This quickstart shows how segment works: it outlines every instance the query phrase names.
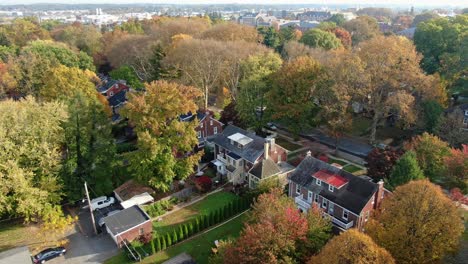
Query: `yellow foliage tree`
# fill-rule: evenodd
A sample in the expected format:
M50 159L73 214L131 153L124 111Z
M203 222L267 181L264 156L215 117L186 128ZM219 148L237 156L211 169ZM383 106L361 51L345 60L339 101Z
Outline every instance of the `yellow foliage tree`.
M391 255L384 249L380 247L368 236L354 229L352 229L344 233L331 239L320 252L319 254L311 258L308 264L335 263L348 263L371 264L393 264L395 262Z
M433 263L439 261L446 253L456 249L461 235L464 228L456 207L454 203L442 192L441 188L431 183L427 180L417 180L396 188L393 195L384 200L381 205L381 212L376 215L375 219L371 219L366 228L367 233L373 238L375 242L389 251L398 263Z

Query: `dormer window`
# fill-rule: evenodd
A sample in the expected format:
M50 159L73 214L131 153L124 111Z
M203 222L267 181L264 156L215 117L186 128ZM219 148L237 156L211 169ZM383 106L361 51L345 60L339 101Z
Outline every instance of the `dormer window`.
M332 192L334 191L334 187L331 185L329 185L328 188L329 191Z
M316 180L316 184L319 186L321 186L321 180L317 179Z

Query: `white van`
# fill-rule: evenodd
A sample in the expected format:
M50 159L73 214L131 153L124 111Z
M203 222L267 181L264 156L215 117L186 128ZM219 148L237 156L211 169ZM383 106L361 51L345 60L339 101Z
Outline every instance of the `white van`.
M101 197L96 198L91 200L91 207L93 211L99 209L101 209L113 204L115 201L116 200L112 197L101 196Z

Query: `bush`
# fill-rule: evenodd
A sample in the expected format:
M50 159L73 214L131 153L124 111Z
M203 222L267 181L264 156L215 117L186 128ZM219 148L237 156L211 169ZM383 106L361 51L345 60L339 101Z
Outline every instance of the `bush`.
M195 233L196 233L200 232L201 228L199 227L201 226L199 217L198 216L195 220L195 227L194 225Z
M172 238L172 243L174 244L178 242L178 236L176 231L174 228Z
M171 237L169 233L166 234L167 247L171 246L172 245L172 241Z
M195 187L201 192L206 192L210 191L212 186L212 182L211 178L205 175L202 176L195 179Z
M166 240L164 236L162 236L161 239L161 250L165 250L167 246L166 245Z
M121 153L131 152L137 150L137 146L133 143L129 142L124 143L116 144L116 150L117 154L123 154Z
M189 225L188 236L190 236L194 234L194 226L192 222L190 222Z
M179 241L183 240L185 238L184 234L183 227L182 225L179 225L179 233L178 235Z
M184 237L187 238L190 236L189 230L187 224L184 224L183 229L184 233Z

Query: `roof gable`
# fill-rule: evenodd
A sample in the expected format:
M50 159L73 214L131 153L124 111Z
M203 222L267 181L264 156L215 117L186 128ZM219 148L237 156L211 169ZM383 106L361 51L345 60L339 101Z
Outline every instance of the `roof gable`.
M264 154L264 147L265 139L247 131L240 128L232 125L228 125L223 131L222 133L216 135L213 141L216 144L226 149L230 152L233 152L244 159L254 164L256 160ZM238 146L231 144L230 136L235 134L241 134L251 139L249 143L240 148Z
M264 159L260 162L254 165L254 167L248 172L255 176L261 179L264 179L278 174L281 173L281 170L277 165L272 159L268 158L269 159Z

